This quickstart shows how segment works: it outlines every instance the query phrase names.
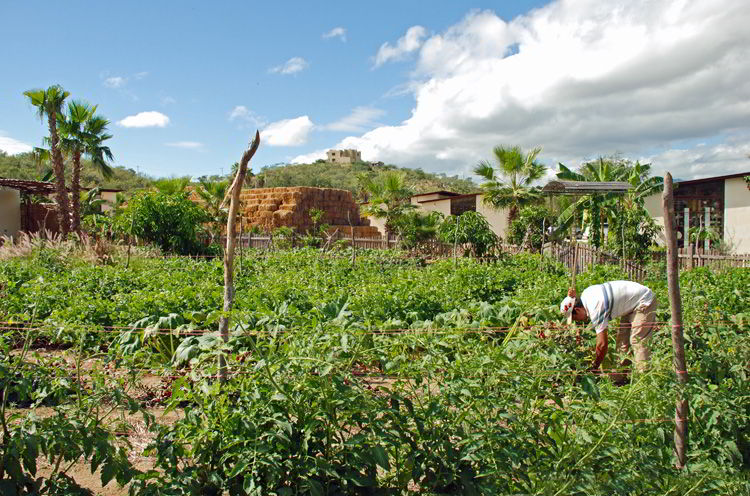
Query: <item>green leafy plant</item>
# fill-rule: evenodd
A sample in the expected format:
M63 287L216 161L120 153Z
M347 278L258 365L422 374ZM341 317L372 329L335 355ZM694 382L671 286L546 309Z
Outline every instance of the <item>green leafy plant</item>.
M124 234L136 236L148 242L154 243L165 252L173 252L181 254L201 254L204 250L198 240L198 234L201 224L207 220L205 211L199 206L190 200L187 193L182 192L168 193L157 191L145 191L137 193L131 197L122 213L117 219L117 228Z
M446 218L440 226L438 232L438 239L445 243L467 245L469 250L464 253L478 257L482 257L491 253L497 246L500 241L498 237L491 229L485 217L480 213L473 211L469 211L462 214L458 217L451 216Z

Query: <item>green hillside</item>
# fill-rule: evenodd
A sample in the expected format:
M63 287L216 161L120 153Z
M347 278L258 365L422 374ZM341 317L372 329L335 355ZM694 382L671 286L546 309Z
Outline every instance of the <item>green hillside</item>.
M374 177L381 171L388 170L397 170L402 171L406 174L408 182L418 193L439 190L446 190L462 193L476 192L479 186L471 180L443 174L427 173L420 169L401 168L393 165L372 165L361 162L349 165L341 164L332 164L321 161L310 164L287 165L262 168L255 178L254 184L259 187L311 186L318 187L327 187L345 189L357 194L359 187L358 176L363 175Z
M461 193L470 193L478 190L478 185L471 180L443 174L432 174L419 169L402 168L392 165L373 165L361 162L350 165L333 164L320 161L312 164L302 164L271 166L264 167L248 182L258 187L312 186L345 189L357 194L359 189L359 178L363 175L373 177L384 170L400 170L406 174L408 183L419 193L438 190L446 190ZM113 188L130 191L149 186L156 179L122 166L114 167L114 177L107 179L103 178L87 160L82 161L82 186L87 187L99 186L105 188ZM31 153L8 155L0 150L0 177L33 180L40 180L44 175L46 166L41 166L36 163ZM222 176L217 175L203 178L216 181L224 179ZM70 167L66 167L66 173L70 174Z
M153 183L153 178L138 173L134 170L120 166L113 167L114 177L105 179L98 173L88 160L82 160L81 185L85 187L93 187L98 186L105 188L121 189L126 191L146 187ZM31 153L25 153L14 155L8 155L0 150L0 177L17 179L34 180L41 180L45 173L46 166L37 164ZM70 175L70 167L66 167L66 173Z

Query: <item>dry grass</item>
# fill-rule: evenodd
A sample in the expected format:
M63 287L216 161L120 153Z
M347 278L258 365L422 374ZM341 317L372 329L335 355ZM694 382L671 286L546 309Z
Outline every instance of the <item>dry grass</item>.
M105 265L114 263L116 257L125 257L127 248L119 242L114 242L103 237L95 237L85 234L79 235L71 232L68 239L63 241L61 234L45 230L34 233L27 233L23 232L15 238L0 235L0 260L29 257L42 250L50 250L58 253L61 258L78 258L94 264ZM132 254L142 256L161 256L161 251L155 248L140 246L132 248Z

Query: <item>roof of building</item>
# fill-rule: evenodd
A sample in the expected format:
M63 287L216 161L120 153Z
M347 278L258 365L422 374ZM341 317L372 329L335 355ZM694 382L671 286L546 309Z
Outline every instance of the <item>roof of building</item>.
M572 181L552 180L541 191L546 194L569 195L584 195L600 193L604 193L623 194L631 188L630 184L626 182L600 182L578 181Z
M426 200L418 201L418 203L427 203L448 200L452 200L471 197L475 197L480 195L483 193L477 192L476 193L460 194L454 194L451 196L440 198Z
M447 196L460 196L460 193L453 192L444 190L439 190L435 191L427 192L413 195L411 197L428 196L426 195L441 194Z
M0 187L15 189L28 193L45 194L55 192L55 184L48 182L16 179L6 178L0 178Z
M744 177L746 176L750 176L750 171L746 172L727 175L721 176L716 176L698 179L688 180L681 180L675 181L675 183L684 185L697 184L724 180Z

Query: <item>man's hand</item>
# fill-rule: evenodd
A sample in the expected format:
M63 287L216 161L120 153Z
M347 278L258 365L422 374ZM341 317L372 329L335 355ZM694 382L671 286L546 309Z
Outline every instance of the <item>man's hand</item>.
M567 295L568 296L572 298L576 298L576 291L574 287L569 287Z
M608 349L608 330L604 330L596 334L596 356L593 364L592 365L592 369L598 369L598 368L604 359L607 353Z

